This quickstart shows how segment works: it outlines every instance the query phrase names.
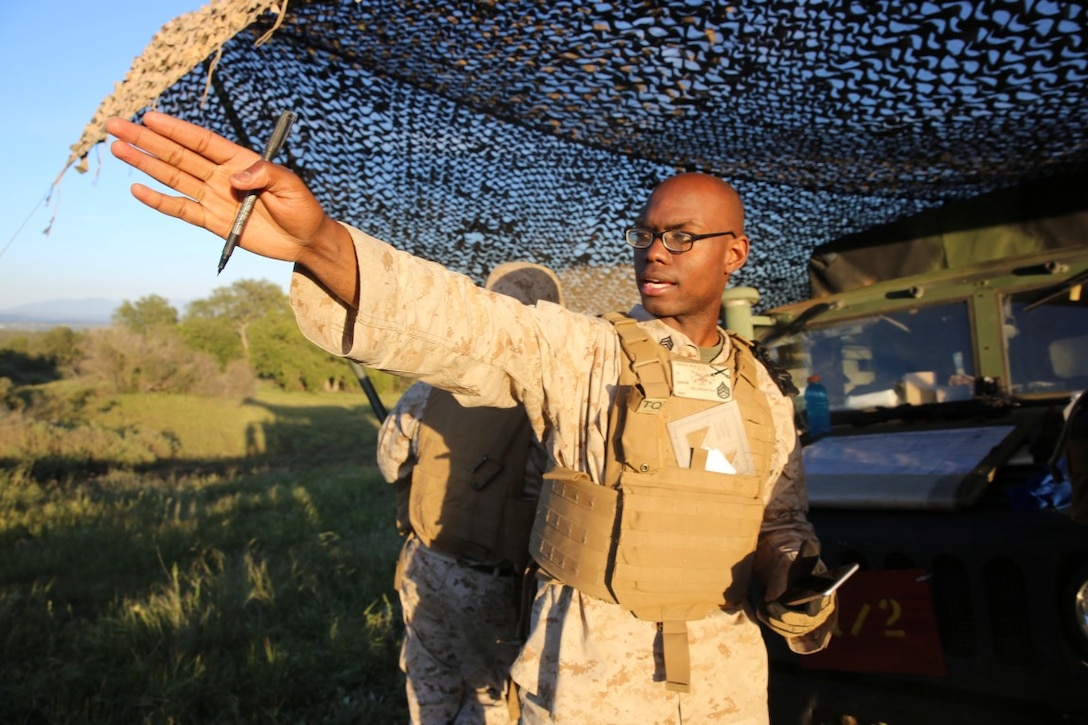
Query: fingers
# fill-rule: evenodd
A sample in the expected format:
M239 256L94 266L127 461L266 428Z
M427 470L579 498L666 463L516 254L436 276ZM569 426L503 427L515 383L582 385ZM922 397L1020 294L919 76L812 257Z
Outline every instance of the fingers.
M834 595L829 595L822 598L807 603L804 607L805 613L812 617L819 617L821 622L825 620L830 614Z
M832 595L816 601L801 609L787 608L777 601L767 602L757 613L759 619L769 626L774 631L786 637L794 637L804 635L823 625L836 610L836 598Z
M132 195L142 203L164 214L206 229L221 236L225 237L229 226L210 220L202 206L196 202L183 197L175 197L163 194L141 184L135 184L131 187Z
M228 183L222 183L218 192L205 182L179 170L166 161L160 160L120 140L111 145L111 151L115 157L141 171L162 184L184 195L180 197L165 194L140 184L134 184L131 188L134 197L144 204L165 214L205 228L220 236L225 236L229 228L229 216L238 204Z
M209 161L214 165L232 165L236 171L249 165L259 158L258 154L235 143L207 129L163 113L149 111L143 117L142 122L144 127L194 153L200 158Z
M190 174L181 171L169 161L150 154L121 140L112 143L110 150L115 157L146 174L157 181L182 194L195 199L202 199L206 194L206 182Z
M168 183L158 177L165 174L163 170L166 166L205 182L215 172L217 164L164 135L147 126L133 123L123 119L112 118L107 121L107 131L120 140L111 145L111 150L115 156L163 182ZM126 145L134 152L138 150L141 154L123 152ZM162 163L152 163L157 160Z
M319 203L300 178L287 169L261 159L259 155L207 130L161 113L148 112L140 125L117 117L107 121L107 130L118 139L110 147L114 156L183 196L173 196L136 183L131 192L142 203L165 214L204 228L224 238L229 232L245 191L260 190L253 213L239 242L247 250L275 259L298 261L310 247L344 249L354 258L354 247L342 241L343 229L329 221ZM332 274L339 272L340 260L331 258L326 264Z

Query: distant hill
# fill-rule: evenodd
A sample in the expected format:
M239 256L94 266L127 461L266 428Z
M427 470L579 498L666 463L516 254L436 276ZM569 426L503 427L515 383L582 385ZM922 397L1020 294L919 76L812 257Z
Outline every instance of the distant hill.
M113 312L120 306L119 302L102 298L88 299L61 299L22 305L12 308L0 310L0 327L30 327L34 328L60 326L81 327L89 327L109 324Z

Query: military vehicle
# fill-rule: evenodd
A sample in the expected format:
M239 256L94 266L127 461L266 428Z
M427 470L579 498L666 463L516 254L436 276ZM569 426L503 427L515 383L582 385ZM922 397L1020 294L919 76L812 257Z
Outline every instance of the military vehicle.
M810 375L818 375L830 394L833 429L819 441L803 435L811 519L822 541L823 557L830 566L858 562L862 570L841 589L837 634L826 652L801 657L788 651L781 638L770 636L772 722L780 723L986 723L1088 723L1088 522L1088 514L1069 505L1068 472L1061 473L1069 440L1058 446L1070 402L1088 386L1088 276L1088 187L1082 179L1041 189L1002 192L817 248L808 263L812 299L744 319L756 296L745 288L726 291L725 324L760 339L802 390Z

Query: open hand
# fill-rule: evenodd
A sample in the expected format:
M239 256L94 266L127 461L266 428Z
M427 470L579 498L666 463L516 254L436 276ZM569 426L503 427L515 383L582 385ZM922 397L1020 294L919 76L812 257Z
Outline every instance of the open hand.
M354 249L347 231L327 216L316 198L296 175L282 166L261 160L260 155L206 129L162 113L147 112L141 125L117 117L107 120L106 130L118 139L110 147L114 156L182 195L172 196L135 183L131 191L140 202L163 213L206 229L223 238L227 237L245 191L260 190L254 211L238 243L242 248L269 258L298 263L306 267L335 294L350 303L358 291Z

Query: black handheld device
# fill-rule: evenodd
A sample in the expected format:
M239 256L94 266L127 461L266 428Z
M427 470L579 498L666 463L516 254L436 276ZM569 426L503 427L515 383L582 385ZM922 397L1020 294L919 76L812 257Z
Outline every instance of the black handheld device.
M786 606L795 607L828 596L836 590L851 576L861 568L858 562L837 567L823 573L807 575L792 583L786 593L778 599Z

